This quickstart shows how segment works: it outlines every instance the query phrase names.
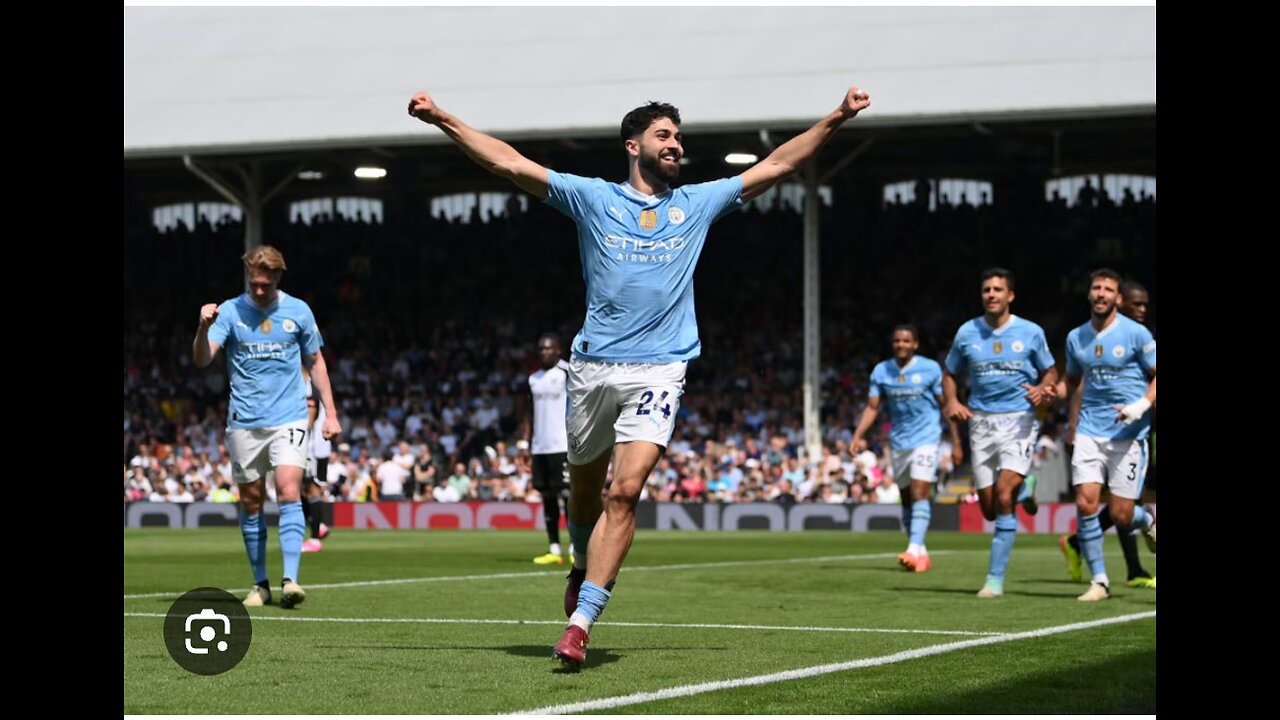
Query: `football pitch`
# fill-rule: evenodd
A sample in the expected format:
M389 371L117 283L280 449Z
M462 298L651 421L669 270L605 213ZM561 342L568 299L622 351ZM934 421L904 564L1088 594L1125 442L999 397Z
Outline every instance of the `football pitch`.
M582 672L565 672L550 654L565 624L562 601L567 566L536 566L530 558L547 551L542 531L333 531L320 553L303 555L299 580L309 595L297 609L254 608L252 645L240 665L217 676L187 673L170 658L162 637L163 615L179 594L201 586L221 587L242 596L252 582L238 528L124 530L124 713L128 714L464 714L533 713L684 714L1152 714L1156 713L1156 590L1124 588L1124 566L1115 537L1105 538L1114 597L1098 604L1074 600L1088 585L1069 581L1055 535L1018 535L1002 599L976 599L986 574L990 536L936 531L927 538L935 566L928 573L904 573L894 561L906 538L897 532L709 532L639 531L609 605L592 632ZM269 568L277 597L281 564L275 529L270 530ZM1154 573L1157 562L1142 548L1143 564Z

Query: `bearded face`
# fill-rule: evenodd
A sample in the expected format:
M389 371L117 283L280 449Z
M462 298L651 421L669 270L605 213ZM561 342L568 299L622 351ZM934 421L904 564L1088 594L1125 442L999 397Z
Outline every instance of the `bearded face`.
M680 170L680 160L683 156L682 137L677 126L667 117L656 119L637 140L638 150L638 163L641 170L661 182L669 184L678 178Z
M638 162L641 169L654 177L659 179L669 184L679 178L680 167L679 160L680 150L671 148L655 149L647 148L642 144Z
M1094 318L1105 318L1110 316L1116 309L1119 297L1118 282L1112 278L1099 277L1092 281L1088 297Z

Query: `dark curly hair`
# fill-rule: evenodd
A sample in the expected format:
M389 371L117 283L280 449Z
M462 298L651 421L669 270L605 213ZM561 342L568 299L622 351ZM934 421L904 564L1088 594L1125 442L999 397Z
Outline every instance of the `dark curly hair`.
M620 125L620 136L623 143L640 135L655 121L663 117L668 118L678 127L681 123L680 115L678 109L670 104L651 101L647 104L634 109L625 115Z

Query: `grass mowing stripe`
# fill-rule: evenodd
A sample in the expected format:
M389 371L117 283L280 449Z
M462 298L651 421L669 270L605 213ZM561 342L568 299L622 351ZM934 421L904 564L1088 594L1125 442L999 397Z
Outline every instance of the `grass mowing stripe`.
M1156 611L1150 611L1097 620L1050 627L1036 630L948 643L896 653L889 655L736 679L679 686L651 692L646 692L582 702L544 707L515 713L537 715L566 714L610 709L660 700L688 696L734 688L763 685L813 677L848 670L880 666L952 652L959 650L1025 639L1037 638L1155 617Z
M614 622L601 621L598 626L697 629L759 630L850 633L914 634L965 636L999 636L1005 633L993 632L933 630L877 628L862 628L799 626L741 625L737 624ZM524 625L548 625L565 626L565 621L549 620L476 619L470 618L358 618L254 616L253 621L356 623L406 623L439 624ZM165 618L165 613L125 612L124 617L142 617Z

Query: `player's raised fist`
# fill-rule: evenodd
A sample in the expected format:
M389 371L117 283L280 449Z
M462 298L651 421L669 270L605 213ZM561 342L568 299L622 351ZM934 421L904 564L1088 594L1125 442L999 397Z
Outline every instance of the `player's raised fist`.
M856 86L849 88L843 101L841 109L847 117L853 117L861 110L870 106L870 95Z
M409 102L408 111L409 114L427 123L435 123L441 118L441 112L427 92L423 91L414 95Z
M202 306L200 311L199 320L201 328L207 328L215 321L219 314L218 305L210 303Z

